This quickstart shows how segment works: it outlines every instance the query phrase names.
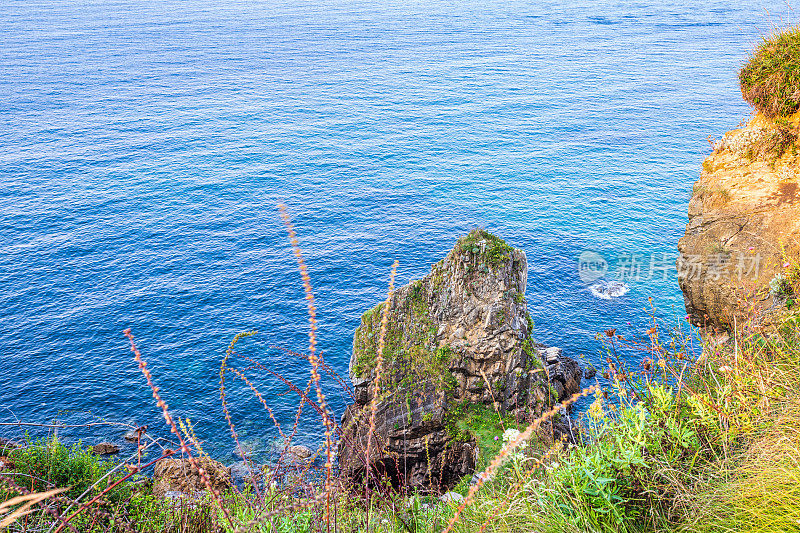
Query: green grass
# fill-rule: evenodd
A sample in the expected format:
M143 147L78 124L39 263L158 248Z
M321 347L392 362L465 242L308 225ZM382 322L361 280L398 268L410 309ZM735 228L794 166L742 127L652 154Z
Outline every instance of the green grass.
M800 109L800 28L792 27L765 38L748 62L740 71L739 77L743 98L769 118L792 115Z
M474 254L480 262L488 265L494 267L500 266L510 260L510 255L513 250L504 240L494 235L483 229L474 229L467 235L461 238L458 243L462 253L467 253Z
M34 491L42 491L57 487L71 487L63 496L74 498L78 496L110 471L116 465L103 460L79 442L68 446L60 442L57 438L47 439L40 439L35 440L27 439L26 445L12 450L8 455L14 466L14 471L20 473L18 479L28 489ZM108 498L111 502L122 500L131 494L130 486L123 485L110 493ZM126 471L120 474L112 474L109 479L113 482L128 473ZM94 491L99 494L101 489ZM102 487L105 488L105 480Z

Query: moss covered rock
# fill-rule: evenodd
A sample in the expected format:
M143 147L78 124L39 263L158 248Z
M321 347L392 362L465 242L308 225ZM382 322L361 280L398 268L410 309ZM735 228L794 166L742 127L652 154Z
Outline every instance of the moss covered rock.
M476 439L466 438L461 430L457 436L451 428L464 426L454 419L467 405L483 406L524 422L537 416L552 403L543 354L544 347L533 342L531 332L532 325L524 296L527 282L527 259L525 253L484 230L475 230L460 239L444 259L433 265L430 274L397 290L389 305L372 447L370 451L370 467L387 475L395 483L436 490L450 488L463 476L473 471L478 453ZM355 333L349 372L357 398L343 416L343 435L340 445L340 468L345 477L363 477L366 470L366 444L369 427L370 404L375 390L376 365L384 303L365 313ZM547 366L563 397L577 391L581 369L560 355Z

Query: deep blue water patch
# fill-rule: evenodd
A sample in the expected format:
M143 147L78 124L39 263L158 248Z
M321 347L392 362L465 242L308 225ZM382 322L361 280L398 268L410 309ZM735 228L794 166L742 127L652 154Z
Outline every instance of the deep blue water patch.
M257 328L261 334L240 344L241 353L264 361L287 378L306 385L308 364L273 347L304 351L308 343L302 286L275 205L288 203L303 245L318 300L321 348L334 370L345 375L354 331L361 313L383 299L390 263L400 260L399 283L420 277L469 229L483 225L527 252L530 264L528 299L538 339L600 365L602 356L594 334L612 326L628 334L644 331L650 295L662 315L679 322L684 311L674 276L628 281L632 290L620 299L597 300L577 275L577 258L583 250L597 250L612 263L622 254L672 254L683 229L689 192L709 147L705 140L732 128L751 112L738 93L736 74L749 51L786 11L783 2L707 3L519 2L380 2L108 2L101 4L10 0L0 6L0 357L0 421L80 421L92 416L160 426L159 415L121 333L130 326L174 414L191 418L211 454L226 459L231 449L217 391L217 371L226 346L237 332ZM265 411L242 384L230 383L232 410L244 438L264 445L277 436ZM277 380L251 372L285 428L291 427L296 399ZM321 435L318 421L310 414L300 422L301 439L312 443ZM118 431L80 429L69 434L119 439ZM339 415L345 396L329 381L329 399Z

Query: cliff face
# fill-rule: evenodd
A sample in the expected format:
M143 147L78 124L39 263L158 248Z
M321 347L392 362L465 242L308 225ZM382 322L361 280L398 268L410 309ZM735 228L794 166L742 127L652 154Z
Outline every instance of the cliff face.
M425 489L449 487L474 470L478 444L458 429L460 412L482 406L525 421L536 416L554 402L579 390L581 371L577 363L560 355L560 351L535 344L531 338L531 324L524 295L527 281L526 254L480 229L459 240L454 249L423 278L397 290L390 304L376 419L370 456L370 469L390 477L394 482ZM364 314L355 334L350 373L356 394L356 403L348 407L342 419L343 434L339 449L340 470L346 478L361 478L366 470L366 446L371 399L374 390L375 366L383 304Z
M723 327L731 325L736 315L741 319L751 316L754 309L768 310L779 303L779 297L769 290L770 281L783 270L783 248L790 253L798 248L800 241L800 189L797 184L800 161L798 157L797 135L800 113L788 119L773 121L757 114L745 127L728 132L715 144L713 153L705 159L700 177L694 187L688 211L689 219L684 237L679 240L678 275L687 310L696 324Z

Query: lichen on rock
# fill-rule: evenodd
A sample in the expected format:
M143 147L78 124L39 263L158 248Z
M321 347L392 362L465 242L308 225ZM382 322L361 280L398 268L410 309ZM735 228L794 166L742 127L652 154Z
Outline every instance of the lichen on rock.
M532 325L524 296L527 282L527 260L524 251L512 247L494 235L479 229L460 239L444 259L433 265L430 274L397 290L389 305L373 443L370 453L370 468L388 475L395 484L405 484L424 489L452 487L462 476L472 473L478 451L475 439L453 438L455 406L486 406L519 420L531 420L553 402L547 378L549 369L559 399L578 390L581 370L574 361L557 354L545 369L544 348L531 339ZM366 470L366 444L377 357L384 303L365 313L355 333L349 371L357 402L347 408L342 421L343 433L339 449L340 468L344 477L363 477Z

